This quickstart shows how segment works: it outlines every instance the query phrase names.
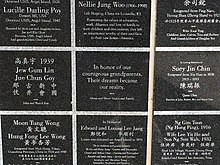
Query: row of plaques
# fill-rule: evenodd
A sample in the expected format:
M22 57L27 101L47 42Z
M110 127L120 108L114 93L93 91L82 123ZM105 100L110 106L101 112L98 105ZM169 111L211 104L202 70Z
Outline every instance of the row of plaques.
M1 33L0 40L0 46L71 46L71 39L75 32L75 37L76 46L85 47L149 47L150 25L150 16L151 5L150 0L139 0L137 3L135 0L125 1L76 0L76 2L55 0L5 0L0 5L1 10L0 17L1 24L0 29ZM158 0L157 5L157 27L156 44L158 47L187 46L219 46L219 37L220 33L219 28L220 18L220 14L218 10L220 2L207 0L181 0L177 1L171 0ZM71 11L76 13L71 15Z
M65 111L72 110L72 106L76 107L77 110L120 110L135 110L146 111L147 105L148 78L149 54L142 52L76 52L76 62L71 63L71 52L39 51L32 52L24 51L8 52L0 52L0 68L2 76L0 80L0 110L60 110ZM75 91L75 86L74 82L76 82L76 105L71 101L75 99L75 95L71 96Z
M30 116L14 116L16 115L6 116L1 116L2 135L2 149L3 163L9 165L9 164L28 165L33 164L46 165L71 165L74 161L79 165L83 165L88 164L93 165L100 164L104 165L111 164L146 165L146 139L147 137L146 130L147 116L111 116L107 115L83 116L79 115L76 119L76 129L72 127L74 123L71 116L59 116L55 115L51 116ZM209 165L218 164L220 154L219 151L220 144L218 132L220 123L219 115L213 115L207 116L203 115L199 116L190 115L182 116L154 116L153 139L153 153L152 158L154 165L171 165L190 164Z
M71 38L74 32L76 35L76 45L86 47L100 46L109 47L109 46L116 47L120 46L121 47L127 46L136 47L149 47L150 11L150 0L141 0L137 2L134 0L130 0L129 2L123 1L124 2L118 1L80 0L72 1L68 0L64 1L58 0L4 0L0 5L0 20L1 24L0 29L1 33L0 40L0 46L71 46ZM74 11L75 9L75 14L70 14Z
M10 51L5 52L3 50L0 54L0 68L2 76L0 82L0 110L62 110L66 111L74 109L81 111L97 111L101 110L132 111L147 111L148 86L149 58L149 53L145 52L76 52L76 62L71 63L71 52L41 51L37 52L20 51L16 52ZM167 111L186 110L216 110L220 109L219 98L220 87L217 85L220 78L219 71L219 62L220 58L218 52L157 52L155 60L154 103L154 110L158 111L163 110Z
M21 165L29 165L33 164L46 165L71 165L75 162L77 156L77 164L80 165L112 164L145 165L146 151L146 116L77 116L77 130L73 129L72 116L1 116L3 148L3 163L8 165L12 164ZM76 137L72 135L76 130ZM72 149L77 147L77 151Z

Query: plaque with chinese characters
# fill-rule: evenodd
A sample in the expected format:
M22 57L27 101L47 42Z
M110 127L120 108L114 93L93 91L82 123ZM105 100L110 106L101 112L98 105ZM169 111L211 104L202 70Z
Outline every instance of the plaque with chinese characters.
M218 131L219 133L219 126L220 124L218 115L214 116L201 115L199 116L191 116L187 115L179 116L172 115L170 116L154 116L153 153L153 164L164 165L180 165L184 164L191 165L189 164L200 165L217 165L220 159L219 150L220 141Z
M157 15L157 28L156 45L159 47L184 46L219 46L220 40L220 11L219 13L220 2L215 0L158 0Z
M89 115L85 116L77 116L77 165L83 165L87 164L91 165L102 164L114 164L141 165L145 165L146 163L146 117L142 116L107 116L109 115L101 116L92 116Z
M20 51L16 52L0 52L0 60L1 64L0 66L2 77L0 81L0 99L0 109L3 110L71 110L71 85L70 52L23 52Z
M12 115L10 116L1 116L3 147L3 160L4 164L17 164L22 165L27 164L52 165L56 164L57 165L72 164L72 123L71 116L55 116L57 115L49 116L37 116L39 115L31 116L16 116Z
M187 110L191 111L198 110L219 110L220 108L219 100L220 96L219 91L220 91L220 87L217 85L220 79L219 71L219 66L220 60L218 52L157 52L155 67L155 90L154 99L155 102L154 106L155 110L172 111L181 110Z

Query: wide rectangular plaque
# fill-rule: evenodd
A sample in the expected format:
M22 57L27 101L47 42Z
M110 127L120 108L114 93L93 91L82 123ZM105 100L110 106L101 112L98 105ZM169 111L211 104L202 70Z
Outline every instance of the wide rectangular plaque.
M156 46L160 47L183 46L220 46L220 11L219 13L220 2L217 0L158 0L157 5L158 3L157 10L157 25Z
M219 70L219 65L220 59L219 52L156 52L155 75L154 107L155 110L187 110L191 111L198 110L220 110L220 104L219 100L220 96L220 88L217 84L218 84L220 79Z
M75 19L76 17L76 45L83 47L149 47L150 25L150 9L151 7L150 0L141 0L137 1L133 0L127 1L120 1L106 0L102 1L96 0L76 0L75 4L76 14Z
M143 111L147 109L148 82L149 60L149 53L137 52L76 52L77 64L77 93L76 91L77 99L77 110L112 110L127 111L125 110Z
M70 0L60 1L62 0L3 0L0 4L0 29L1 33L0 38L0 46L70 46L70 42L71 36L70 32L71 30L70 21L71 23L70 14Z
M116 164L139 165L145 165L146 163L146 117L142 116L92 116L86 115L88 116L77 116L77 165L83 165L87 164L91 165L102 164Z
M3 110L71 110L72 91L71 90L71 71L70 67L71 61L70 52L57 52L53 51L49 52L45 51L37 51L33 52L27 51L10 51L6 52L2 51L0 53L0 70L2 76L0 80L0 109Z
M153 164L164 165L211 165L215 165L219 164L219 156L220 158L219 149L220 142L219 137L219 121L220 115L194 115L188 116L190 115L182 116L173 115L169 116L154 116L153 145Z
M72 158L72 121L71 116L59 116L55 115L51 116L41 116L37 115L31 116L18 116L13 115L9 116L1 116L2 133L3 155L3 161L5 165L16 164L22 165L26 164L31 165L31 164L46 165L71 165L73 161Z

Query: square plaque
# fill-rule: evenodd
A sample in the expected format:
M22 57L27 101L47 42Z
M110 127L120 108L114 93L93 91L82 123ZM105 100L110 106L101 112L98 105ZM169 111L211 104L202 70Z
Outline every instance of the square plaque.
M203 165L215 165L219 164L220 158L220 154L219 149L220 145L219 134L220 116L216 115L216 116L203 115L199 116L176 116L154 116L153 147L153 164L156 165Z
M220 86L216 85L220 80L220 70L219 66L220 60L219 52L156 52L155 77L155 92L154 96L155 100L155 110L215 110L220 110L220 100L219 102L220 94Z
M71 110L71 98L72 94L71 89L71 65L70 67L71 59L71 52L32 52L19 51L15 52L11 51L9 52L5 52L1 51L0 54L0 70L2 76L0 80L0 110Z
M0 4L1 11L0 14L0 29L1 33L0 38L0 45L3 46L70 46L71 31L70 22L70 0L64 0L66 1L58 0L3 0Z
M56 164L63 165L71 165L73 161L72 160L72 123L71 116L16 116L12 115L10 116L2 116L1 119L2 126L3 156L3 160L4 164L25 164L52 165Z
M220 1L214 0L158 0L157 13L157 29L156 46L160 47L185 46L220 46L220 14L219 9L220 5Z
M77 116L77 165L83 165L87 164L91 165L102 164L116 164L139 165L146 165L146 125L147 119L143 116Z
M127 1L120 1L106 0L102 1L96 0L76 0L75 4L76 8L76 45L80 47L149 47L150 25L150 6L151 8L150 0L141 0L137 1L133 0Z
M142 111L146 111L147 107L148 81L149 53L127 52L77 52L76 57L77 55L77 110L116 110L123 111L127 110Z

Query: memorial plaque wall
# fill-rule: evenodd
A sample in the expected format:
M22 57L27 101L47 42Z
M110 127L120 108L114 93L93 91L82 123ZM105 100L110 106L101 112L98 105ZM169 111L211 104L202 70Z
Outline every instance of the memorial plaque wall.
M205 165L218 164L219 156L219 135L218 130L220 113L219 92L219 65L220 61L219 52L219 12L220 2L208 0L157 0L157 8L152 8L156 5L156 0L123 1L73 0L62 1L58 0L3 0L0 4L0 70L1 74L0 85L0 141L0 165L78 165L113 164L142 165L151 164L149 157L153 158L152 165ZM154 110L153 145L153 155L147 155L147 121L151 121L152 110ZM156 29L156 38L150 41L150 35L153 36ZM152 46L156 40L156 47Z
M0 4L0 70L1 74L0 85L0 165L73 165L112 164L145 165L147 156L147 115L149 79L151 0L130 1L68 0L3 0Z

